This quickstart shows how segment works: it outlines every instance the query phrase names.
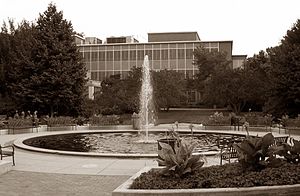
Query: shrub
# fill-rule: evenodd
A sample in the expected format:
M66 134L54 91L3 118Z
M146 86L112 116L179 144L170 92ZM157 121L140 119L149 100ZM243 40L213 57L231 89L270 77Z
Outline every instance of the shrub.
M120 116L118 115L102 115L98 116L94 116L90 118L90 124L95 126L96 125L116 125L120 124Z
M230 117L226 116L225 117L221 111L221 113L215 112L213 115L209 116L209 117L206 123L204 124L209 125L230 125L231 121L230 123L231 120Z
M32 119L22 119L10 118L8 121L8 127L15 127L13 128L22 127L26 127L33 126L33 122Z
M158 156L162 158L161 159L157 159L160 165L164 166L166 167L161 170L161 174L170 176L181 177L189 173L192 173L202 167L204 163L204 157L201 155L192 155L192 152L194 148L194 145L191 145L186 141L182 139L181 140L177 140L177 141L174 146L174 151L172 147L172 146L166 143L159 142L159 145L163 148L160 150L158 150Z
M58 126L71 125L75 123L75 120L71 117L65 116L61 116L59 117L53 117L45 119L47 123L48 126Z
M270 154L269 148L274 142L274 136L270 133L268 133L261 138L259 137L248 137L240 143L236 144L233 144L233 147L237 150L238 154L238 159L240 163L241 163L243 167L252 170L259 170L263 169L266 165L265 158L268 156L272 156L272 154Z

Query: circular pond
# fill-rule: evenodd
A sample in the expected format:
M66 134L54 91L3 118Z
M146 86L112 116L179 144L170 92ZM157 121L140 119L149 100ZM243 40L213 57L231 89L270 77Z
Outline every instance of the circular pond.
M137 132L103 132L89 132L54 134L29 138L22 141L22 143L28 146L40 149L46 149L58 151L63 151L78 152L104 154L142 154L146 155L153 154L157 154L157 149L158 147L157 142L153 143L144 143L138 142L145 137ZM227 134L205 133L198 132L193 134L181 133L180 137L185 139L190 143L195 143L194 153L211 154L217 154L219 151L219 144L225 141L240 141L244 136L240 136ZM151 141L156 141L165 137L165 132L153 132L148 134Z

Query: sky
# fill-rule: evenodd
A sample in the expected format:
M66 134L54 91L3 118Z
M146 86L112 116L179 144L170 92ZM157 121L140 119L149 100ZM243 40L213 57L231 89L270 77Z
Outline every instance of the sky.
M78 0L0 0L0 20L1 24L9 18L14 19L17 24L23 20L35 22L41 13L45 12L49 3L54 3L59 11L63 12L64 18L71 22L75 31L79 33L83 33L86 37L97 37L104 41L106 37L117 36L133 36L141 42L147 42L147 33L162 32L184 32L197 31L202 41L214 41L233 40L233 55L247 55L251 57L256 54L261 50L279 45L286 33L300 17L300 0L86 0L82 1Z

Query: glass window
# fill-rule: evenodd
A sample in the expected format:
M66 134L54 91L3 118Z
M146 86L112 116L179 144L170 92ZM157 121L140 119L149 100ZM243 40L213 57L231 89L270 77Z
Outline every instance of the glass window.
M91 80L97 80L97 72L91 72Z
M148 55L148 59L151 60L152 58L152 50L146 50L146 54L144 55Z
M143 60L144 58L144 50L138 50L137 53L137 57L138 55L137 59L139 60Z
M160 50L154 50L153 53L153 60L160 60Z
M91 55L92 55L91 60L93 61L97 61L99 59L97 57L98 53L96 52L92 52Z
M178 49L178 59L184 59L185 57L185 53L184 49Z
M99 79L100 81L105 79L105 72L99 72Z
M113 59L113 52L111 51L106 51L106 57L107 61L112 61Z
M105 61L105 52L101 51L100 53L99 51L99 61Z
M114 51L114 60L116 61L120 61L120 51Z
M176 59L176 53L177 53L176 49L170 49L170 59Z
M105 68L105 61L100 61L99 64L99 70L103 70L104 72Z
M128 60L128 51L126 50L127 51L122 51L122 60Z
M168 50L162 50L161 52L161 56L162 60L167 60L168 58Z
M91 60L90 57L90 52L84 52L84 60L88 62Z
M193 49L186 49L186 59L192 59L193 57Z
M136 59L136 52L137 51L134 50L130 51L130 60L131 60L135 61Z

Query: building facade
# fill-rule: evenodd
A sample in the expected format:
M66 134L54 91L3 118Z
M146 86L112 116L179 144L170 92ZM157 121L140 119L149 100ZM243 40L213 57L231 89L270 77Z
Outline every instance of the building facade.
M86 67L88 71L88 76L90 80L101 81L112 75L120 74L121 78L125 78L133 67L142 67L144 56L148 55L150 65L153 70L157 71L165 69L172 70L183 73L186 78L192 78L198 71L197 67L193 65L194 57L193 53L197 46L202 46L209 51L213 51L226 52L228 60L234 60L232 53L233 41L201 41L197 32L172 32L168 33L148 33L148 43L140 43L134 39L126 37L115 37L107 38L107 41L103 44L93 44L82 42L77 42L79 47ZM195 95L191 101L197 101L198 99L197 95Z

